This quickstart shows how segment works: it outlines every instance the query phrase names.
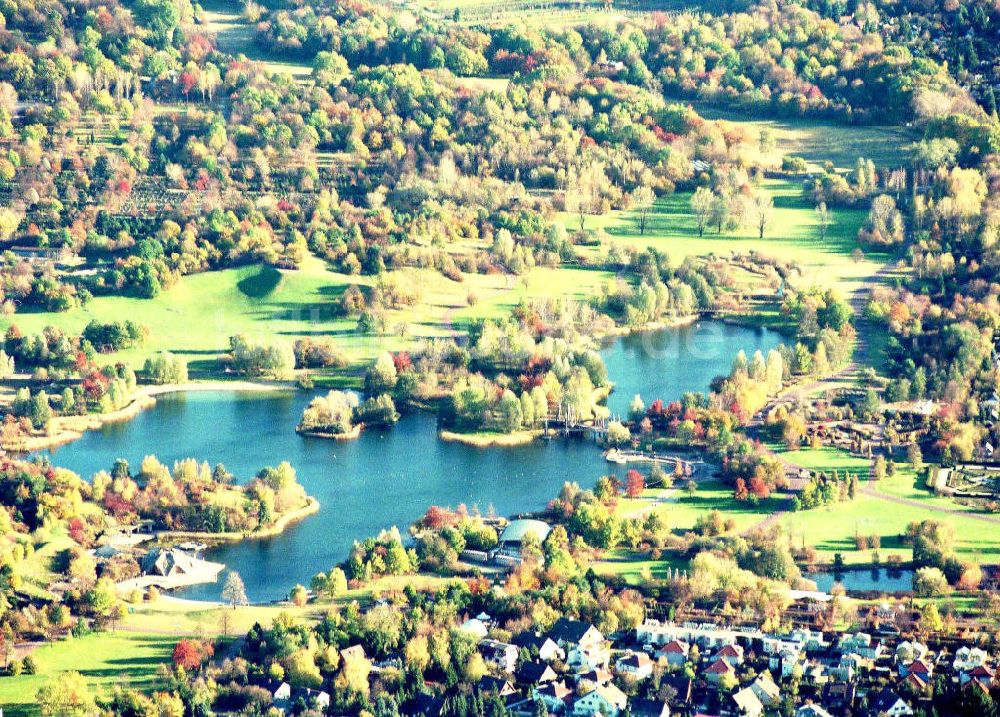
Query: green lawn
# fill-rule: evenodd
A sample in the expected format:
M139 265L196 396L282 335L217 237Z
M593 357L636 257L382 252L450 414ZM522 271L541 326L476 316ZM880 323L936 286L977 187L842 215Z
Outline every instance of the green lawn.
M763 239L759 239L755 227L746 227L719 235L710 227L702 237L698 236L696 220L690 208L690 193L681 192L658 199L643 235L639 233L637 213L629 211L618 211L600 216L586 216L586 229L606 231L612 241L635 247L654 247L666 253L675 264L689 256L722 255L755 251L763 255L797 263L802 273L795 285L802 287L816 285L839 288L844 293L851 290L859 280L873 274L880 264L868 257L856 262L851 254L858 247L857 233L865 218L865 211L858 209L832 209L832 223L828 228L825 239L821 240L816 214L812 203L804 198L799 182L783 180L768 180L765 185L774 200L774 209ZM579 229L579 216L562 213L560 217L569 230Z
M853 539L856 534L881 536L880 556L883 560L889 555L896 554L909 561L912 549L903 545L900 538L909 523L914 521L933 520L953 525L956 535L956 550L962 556L984 564L996 563L1000 558L1000 525L993 525L968 517L946 514L934 510L900 505L860 493L854 500L810 510L785 514L780 521L789 532L795 545L810 545L816 547L822 561L832 562L834 553L840 552L847 563L863 563L871 561L871 551L858 552Z
M431 270L405 270L399 273L421 288L422 295L415 306L390 312L386 336L359 335L355 330L356 319L339 317L335 309L340 296L350 284L370 285L371 277L350 276L330 271L322 261L311 256L298 271L281 271L255 266L191 275L154 300L105 296L93 300L85 309L62 313L36 312L16 315L2 325L16 324L23 332L38 332L50 323L78 335L88 322L133 319L149 327L151 336L144 346L108 356L108 361L126 361L139 368L146 357L155 351L169 350L187 357L193 376L217 369L217 356L228 349L228 337L240 332L262 341L290 340L307 335L332 338L354 361L368 361L380 351L405 349L416 338L450 335L465 328L471 319L504 316L525 296L546 296L584 299L592 294L611 276L605 272L564 268L538 268L519 278L502 275L467 275L462 282L454 282Z
M699 517L712 510L719 510L725 519L734 519L736 532L745 530L764 520L781 505L781 499L776 497L768 498L755 506L748 502L740 502L733 499L732 488L719 481L710 480L699 483L696 493L690 497L684 489L679 490L675 501L664 505L661 509L666 517L671 528L679 534L691 530Z
M801 467L813 471L829 473L836 469L842 477L846 472L857 473L866 476L871 463L867 458L853 455L842 449L830 447L815 448L804 448L797 451L779 451L782 458Z
M766 156L775 164L780 164L782 156L791 155L803 157L815 168L830 160L837 169L853 169L859 157L872 160L877 166L895 168L905 165L909 161L907 146L917 139L907 128L890 126L854 126L806 118L777 119L755 116L752 111L724 108L695 100L690 103L703 118L723 121L751 129L755 134L765 130L774 138L774 147Z
M141 689L153 689L155 685L157 666L170 660L177 638L171 636L120 632L99 634L44 645L32 653L38 665L38 674L13 677L0 677L0 704L3 708L5 717L19 717L38 714L34 704L37 690L50 679L65 671L75 670L81 672L97 693L108 692L115 685L126 685Z
M591 566L597 575L612 577L620 577L633 586L643 583L648 573L653 579L661 580L666 578L668 569L687 569L688 563L672 555L666 555L660 560L651 560L647 554L623 549L613 549L605 552L601 560L595 562Z

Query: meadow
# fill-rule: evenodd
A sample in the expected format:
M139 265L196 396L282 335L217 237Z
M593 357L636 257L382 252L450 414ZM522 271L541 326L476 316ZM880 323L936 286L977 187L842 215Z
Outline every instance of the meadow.
M155 687L159 665L170 661L173 649L178 638L175 634L148 634L128 632L113 632L88 635L42 645L31 653L37 664L37 674L0 679L0 703L5 717L26 717L38 714L35 697L39 689L56 674L71 670L79 671L97 694L109 694L117 684L147 690Z
M837 288L845 295L874 273L887 258L881 254L869 254L858 260L852 253L858 248L857 233L867 214L863 209L833 209L825 238L820 237L819 221L812 203L803 196L801 184L792 180L767 180L764 185L774 199L774 208L763 240L758 237L756 227L745 227L720 233L709 227L698 237L696 218L690 208L691 193L680 192L657 199L648 220L645 233L640 235L638 213L634 211L614 211L602 216L588 215L584 223L585 229L606 235L606 242L618 242L626 246L651 247L666 253L674 264L680 264L686 257L756 252L761 255L798 263L802 275L797 285L807 287L814 285ZM578 216L564 213L559 216L568 229L575 230L580 226Z
M854 500L799 512L788 512L779 519L797 546L812 546L816 548L821 562L832 562L835 553L840 553L847 564L872 562L872 550L857 550L855 535L879 536L881 543L878 553L882 561L889 555L897 555L907 562L911 557L911 548L902 541L909 523L932 519L952 526L955 530L957 552L965 558L972 558L983 564L995 563L1000 557L1000 523L992 523L973 516L978 513L974 508L961 505L949 498L935 495L921 487L920 477L910 467L900 466L894 475L879 481L865 482L870 463L868 459L851 455L840 449L820 448L785 452L781 454L785 460L813 471L831 473L836 469L842 476L847 473L860 473L863 489ZM903 505L889 501L881 495L909 500L916 503Z
M356 332L357 319L338 316L337 301L349 285L371 286L371 277L351 276L330 271L322 260L310 256L299 271L282 271L257 265L187 276L159 296L151 300L125 297L98 297L83 309L65 313L31 312L16 315L10 321L25 333L38 332L49 324L77 334L91 321L133 320L151 328L145 345L110 355L108 361L125 361L139 368L147 356L164 349L188 358L192 378L217 371L217 356L228 349L228 337L241 332L259 341L291 340L303 336L332 338L352 362L368 362L381 351L408 348L415 339L455 335L474 319L506 316L522 297L548 296L587 299L612 275L604 272L570 268L537 268L521 277L497 274L465 276L463 282L455 282L431 270L402 270L399 277L416 287L421 299L413 306L388 312L387 334L376 336Z
M824 162L831 162L836 169L852 170L859 158L871 159L878 167L897 168L909 164L909 146L917 137L908 128L893 126L852 126L808 118L767 118L751 110L725 109L707 102L684 99L705 119L717 120L751 129L756 133L767 132L773 140L773 146L766 156L774 164L780 164L782 157L790 155L802 157L809 163L811 170L817 170Z

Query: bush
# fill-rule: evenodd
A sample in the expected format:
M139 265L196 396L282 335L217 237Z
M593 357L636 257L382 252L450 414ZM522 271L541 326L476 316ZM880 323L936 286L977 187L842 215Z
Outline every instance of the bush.
M948 582L944 574L940 569L932 567L924 567L918 569L914 575L913 580L913 587L915 595L919 597L936 597L946 594L949 590Z

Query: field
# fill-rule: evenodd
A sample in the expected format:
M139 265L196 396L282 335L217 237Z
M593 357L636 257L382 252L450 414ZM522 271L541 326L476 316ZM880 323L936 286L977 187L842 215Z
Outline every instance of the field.
M177 636L119 632L97 634L43 645L32 653L38 667L37 674L0 678L0 701L5 717L23 717L39 713L34 705L36 692L51 678L61 672L72 670L81 672L96 693L108 693L116 685L130 686L141 689L155 688L157 666L170 661Z
M1000 524L972 517L976 512L973 508L960 505L948 498L936 496L920 487L919 479L909 467L900 467L894 476L866 484L864 477L868 474L869 461L838 449L820 448L781 453L787 461L814 471L861 474L863 489L854 500L801 512L789 512L779 520L792 536L794 545L813 545L818 551L821 562L832 562L834 553L841 553L846 563L866 563L871 561L871 551L857 551L854 539L855 535L880 535L881 547L878 551L882 559L892 554L899 555L904 561L910 559L912 551L899 540L911 521L934 520L953 525L956 533L956 550L964 557L976 559L979 563L993 563L1000 559ZM893 497L912 502L904 504L893 502Z
M654 247L666 253L675 264L689 256L725 255L755 251L763 255L796 262L801 266L802 276L798 283L803 286L819 285L838 288L846 294L862 280L872 275L885 257L876 254L856 261L851 254L858 246L857 233L865 218L864 210L834 210L825 239L821 240L816 213L811 203L802 196L801 186L797 182L785 180L769 180L765 186L773 197L775 206L763 240L759 239L755 228L748 227L720 234L708 228L702 237L698 237L696 220L690 208L690 193L679 193L658 199L648 222L645 234L639 234L637 213L629 211L616 211L603 216L586 216L585 229L605 231L612 241L635 247ZM579 220L576 215L562 214L561 219L569 229L579 229Z
M36 332L51 324L77 334L92 320L106 321L132 319L149 327L152 333L144 346L115 354L108 360L125 361L139 368L147 355L166 349L187 357L193 377L216 369L216 355L228 349L228 337L239 332L261 341L287 340L307 335L333 338L352 360L367 361L383 350L397 350L408 345L413 338L451 335L473 319L506 315L522 296L563 296L584 299L597 290L610 275L595 270L538 268L521 278L499 275L468 275L463 282L454 282L431 270L405 270L400 274L418 288L422 298L412 307L389 313L388 334L380 337L356 333L356 319L337 317L336 302L350 284L371 284L369 277L349 276L329 271L324 262L311 256L299 271L280 271L255 266L187 276L168 291L153 300L105 296L94 300L84 309L63 313L23 313L11 319L23 332ZM470 293L476 296L473 304L468 303Z
M695 100L689 102L703 118L720 120L746 127L758 132L766 130L774 140L774 148L767 157L774 163L779 165L783 156L792 155L805 158L814 170L828 160L837 168L845 170L854 168L858 158L870 159L879 167L900 167L908 163L908 146L916 137L905 128L889 126L850 126L811 119L786 119L756 118L753 113L745 110L723 109L711 104Z
M291 62L270 53L255 42L254 30L241 14L239 3L215 0L203 4L204 12L203 17L205 29L216 35L219 49L234 55L243 54L249 59L262 63L269 72L290 75L300 83L311 81L312 67L308 64Z

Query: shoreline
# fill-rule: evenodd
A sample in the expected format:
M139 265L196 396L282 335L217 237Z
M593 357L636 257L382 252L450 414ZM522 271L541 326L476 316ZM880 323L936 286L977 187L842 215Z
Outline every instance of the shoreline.
M238 542L250 539L264 539L278 536L292 524L318 512L320 508L319 500L311 496L307 496L306 503L298 508L280 515L273 524L262 530L247 533L234 531L219 533L214 533L199 531L184 531L180 530L160 531L155 534L157 540L200 540L213 541L218 543L231 542Z
M12 441L0 444L0 448L8 452L27 453L58 447L80 439L87 431L98 430L106 425L125 422L133 419L143 411L156 406L156 397L176 393L215 391L266 392L294 389L294 385L286 382L275 382L242 380L232 381L213 379L205 381L158 385L143 385L133 394L129 403L121 408L106 414L89 414L77 416L57 416L51 420L49 434L20 437Z
M364 427L364 424L356 424L348 433L335 433L313 429L303 428L297 425L294 431L302 437L316 438L341 442L351 441L359 438Z
M501 447L517 447L527 445L533 442L542 435L542 429L534 429L529 431L519 431L511 434L471 433L463 433L444 430L438 431L438 440L458 443L478 448Z

